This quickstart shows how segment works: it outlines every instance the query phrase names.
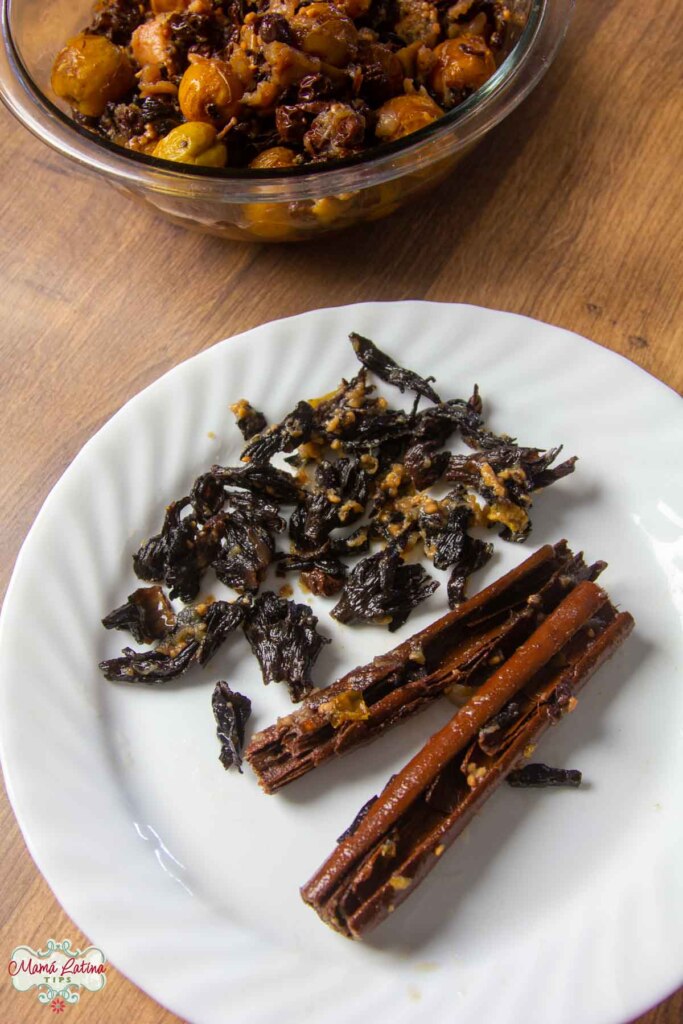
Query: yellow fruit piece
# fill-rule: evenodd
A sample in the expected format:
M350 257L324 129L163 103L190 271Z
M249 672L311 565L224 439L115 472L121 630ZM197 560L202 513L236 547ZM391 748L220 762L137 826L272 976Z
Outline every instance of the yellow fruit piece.
M53 65L51 77L52 88L57 95L65 100L82 115L92 117L100 116L108 102L119 99L134 86L135 80L133 69L124 50L103 36L80 33L72 38L58 54Z
M166 136L158 142L153 152L153 156L167 160L199 166L216 167L224 167L227 160L227 148L223 143L215 141L217 134L215 128L202 122L188 122L175 128Z
M244 87L229 64L219 59L200 59L190 64L183 76L179 85L178 98L181 110L185 118L191 122L205 122L220 127L226 124L237 113L244 91Z

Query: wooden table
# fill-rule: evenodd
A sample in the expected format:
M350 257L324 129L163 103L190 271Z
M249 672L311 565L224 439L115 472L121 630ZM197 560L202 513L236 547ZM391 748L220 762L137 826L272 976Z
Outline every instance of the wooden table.
M657 17L644 16L641 0L580 0L567 41L550 73L534 95L484 142L452 179L419 205L389 219L330 240L293 247L248 246L190 233L152 217L106 186L75 174L74 169L0 112L4 154L0 194L0 266L2 303L0 435L4 443L1 481L0 584L4 591L17 551L47 493L86 440L130 397L179 361L220 339L266 320L318 307L372 299L423 298L474 303L522 313L573 329L626 356L673 387L683 386L681 351L681 197L676 188L683 162L682 123L674 96L682 39L679 0L659 0ZM6 957L17 944L41 945L49 937L86 943L34 867L3 792L0 807L0 952ZM111 968L105 990L67 1012L94 1024L119 1020L163 1024L178 1021ZM47 1011L28 995L16 993L4 977L1 1019L16 1024L45 1021ZM639 1024L678 1024L683 1016L683 990L640 1019Z

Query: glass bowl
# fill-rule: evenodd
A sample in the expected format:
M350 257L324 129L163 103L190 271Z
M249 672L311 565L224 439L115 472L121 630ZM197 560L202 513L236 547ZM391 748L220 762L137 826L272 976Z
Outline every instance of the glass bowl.
M486 84L456 108L423 129L396 142L373 148L360 156L311 169L305 166L283 170L221 169L190 167L162 161L118 147L77 125L57 103L49 85L52 62L65 40L88 23L93 0L1 0L0 95L11 112L39 139L120 190L181 225L236 239L264 241L303 240L387 215L447 175L467 152L530 93L550 64L564 36L574 0L515 0L526 24L509 54Z

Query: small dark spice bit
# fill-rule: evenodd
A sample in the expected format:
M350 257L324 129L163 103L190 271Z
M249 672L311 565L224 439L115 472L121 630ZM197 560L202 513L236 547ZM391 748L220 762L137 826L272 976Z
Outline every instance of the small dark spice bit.
M559 722L564 715L571 707L572 693L570 686L565 682L557 687L552 697L545 706L545 710L548 717L553 723Z
M582 773L578 770L553 768L543 763L532 763L510 772L507 776L507 781L510 786L517 788L567 787L578 788L582 781Z
M311 669L322 647L331 641L317 632L318 619L308 606L284 599L269 591L258 597L246 617L244 631L253 652L260 664L264 683L283 682L287 684L293 702L299 701L313 688Z
M425 379L413 371L403 368L390 357L384 353L370 340L354 332L349 335L355 354L362 364L386 382L395 386L403 393L407 389L430 400L435 403L440 403L441 399L431 386L432 377Z
M246 442L252 439L255 435L263 433L267 427L267 421L265 416L261 411L254 409L248 401L243 399L229 407L235 416L236 424Z
M357 564L347 580L339 602L331 612L332 616L340 622L389 620L388 628L391 633L399 628L407 619L414 608L438 588L439 583L428 575L421 565L405 563L396 545L390 545L385 549L367 557Z
M251 702L249 698L231 689L226 681L217 681L212 697L212 707L217 726L217 736L221 744L220 760L226 770L234 766L242 774L242 753L245 737L245 727L251 713Z
M167 636L175 629L176 619L175 613L162 588L156 585L137 589L129 596L126 603L113 611L102 619L103 626L107 629L127 629L138 643L151 643Z

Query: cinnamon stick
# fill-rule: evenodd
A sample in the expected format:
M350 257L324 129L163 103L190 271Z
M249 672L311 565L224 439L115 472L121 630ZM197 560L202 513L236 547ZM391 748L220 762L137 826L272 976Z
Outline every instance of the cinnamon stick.
M634 622L628 613L617 614L604 591L588 580L580 583L496 671L466 704L387 785L352 833L347 835L313 878L302 889L302 896L328 924L350 937L360 938L396 908L434 866L471 817L510 770L516 766L547 726L557 721L575 706L575 693L630 632ZM503 714L514 702L514 713Z

